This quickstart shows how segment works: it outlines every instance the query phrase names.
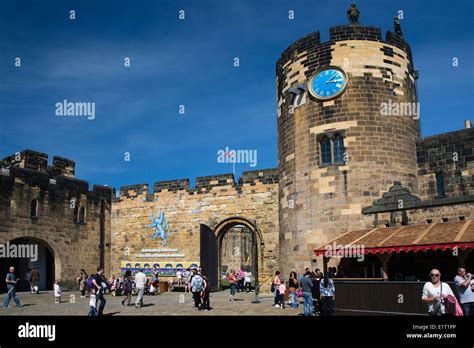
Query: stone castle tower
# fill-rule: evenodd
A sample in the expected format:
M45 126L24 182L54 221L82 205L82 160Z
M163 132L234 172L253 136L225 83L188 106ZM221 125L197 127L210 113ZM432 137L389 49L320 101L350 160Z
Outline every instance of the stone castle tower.
M305 267L322 268L322 264L308 263L313 257L314 248L344 232L374 226L373 218L361 216L362 207L369 206L397 181L417 194L417 177L416 145L419 137L419 117L411 115L397 115L387 116L382 113L382 105L401 106L417 102L416 89L416 74L414 70L410 47L403 37L397 19L395 23L395 33L389 31L383 39L379 28L359 24L357 19L349 25L341 25L330 28L330 41L321 43L319 31L312 33L298 40L285 50L276 64L277 110L278 117L280 254L281 258L281 271L286 275L293 269L301 271ZM322 102L309 94L311 78L321 70L329 66L339 67L346 74L347 82L344 92L337 97Z

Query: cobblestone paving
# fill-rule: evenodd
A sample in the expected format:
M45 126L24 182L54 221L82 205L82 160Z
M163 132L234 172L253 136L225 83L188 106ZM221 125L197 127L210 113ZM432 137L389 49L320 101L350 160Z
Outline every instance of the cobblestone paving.
M133 306L122 306L121 301L124 297L117 297L110 295L106 295L107 304L104 311L104 315L164 315L233 316L264 315L295 316L303 312L302 302L296 310L287 305L285 309L275 308L273 304L273 298L271 294L261 295L259 304L252 304L255 298L254 293L238 293L235 297L237 301L231 303L228 299L229 291L211 293L211 311L198 311L193 308L192 294L179 292L167 293L153 296L149 295L144 295L144 307L137 309ZM8 309L0 308L0 316L19 315L40 315L55 316L60 315L87 316L89 308L89 298L81 298L80 292L63 292L62 304L54 304L54 294L50 291L41 293L37 295L28 293L17 293L24 308L17 308L12 300ZM1 294L0 297L2 304L6 294ZM137 296L132 296L132 304L135 300ZM73 298L76 302L69 302Z

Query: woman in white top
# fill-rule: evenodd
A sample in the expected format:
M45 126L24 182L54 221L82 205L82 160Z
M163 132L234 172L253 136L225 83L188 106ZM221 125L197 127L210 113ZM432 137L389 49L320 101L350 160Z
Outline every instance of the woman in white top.
M246 293L250 292L251 290L252 274L249 269L244 274L244 282Z
M182 285L182 273L181 269L178 269L176 273L177 280L178 286Z
M431 281L426 283L423 288L422 298L423 302L428 303L428 311L429 315L445 315L446 311L444 301L448 295L454 296L454 295L449 285L446 283L441 282L441 274L439 270L433 269L430 274Z

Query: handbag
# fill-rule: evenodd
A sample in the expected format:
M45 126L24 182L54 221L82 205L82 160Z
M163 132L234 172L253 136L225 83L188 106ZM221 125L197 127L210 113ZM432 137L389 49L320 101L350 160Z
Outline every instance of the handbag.
M296 296L299 298L301 298L303 295L302 289L300 287L296 292Z
M457 301L455 297L451 295L447 295L447 296L444 300L443 298L442 285L443 283L441 281L440 297L445 309L445 313L444 314L448 316L455 316L456 314L456 303Z
M455 297L456 303L456 311L455 316L464 316L464 314L461 306Z
M271 292L274 293L275 291L275 284L276 283L272 282L271 287Z
M455 316L463 316L463 313L461 308L457 300L454 296L450 295L448 295L445 301L445 309L446 315Z
M454 316L456 312L455 300L452 295L447 295L449 296L445 299L444 300L445 311L445 315Z

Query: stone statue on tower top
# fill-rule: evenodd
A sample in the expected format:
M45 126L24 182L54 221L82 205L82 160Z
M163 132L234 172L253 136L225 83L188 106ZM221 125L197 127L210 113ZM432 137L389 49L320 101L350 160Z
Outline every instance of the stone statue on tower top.
M349 21L351 25L359 24L358 18L359 19L360 12L357 8L355 3L352 3L351 6L347 12L347 16Z
M396 34L400 36L403 36L400 23L398 16L394 16L394 29Z

